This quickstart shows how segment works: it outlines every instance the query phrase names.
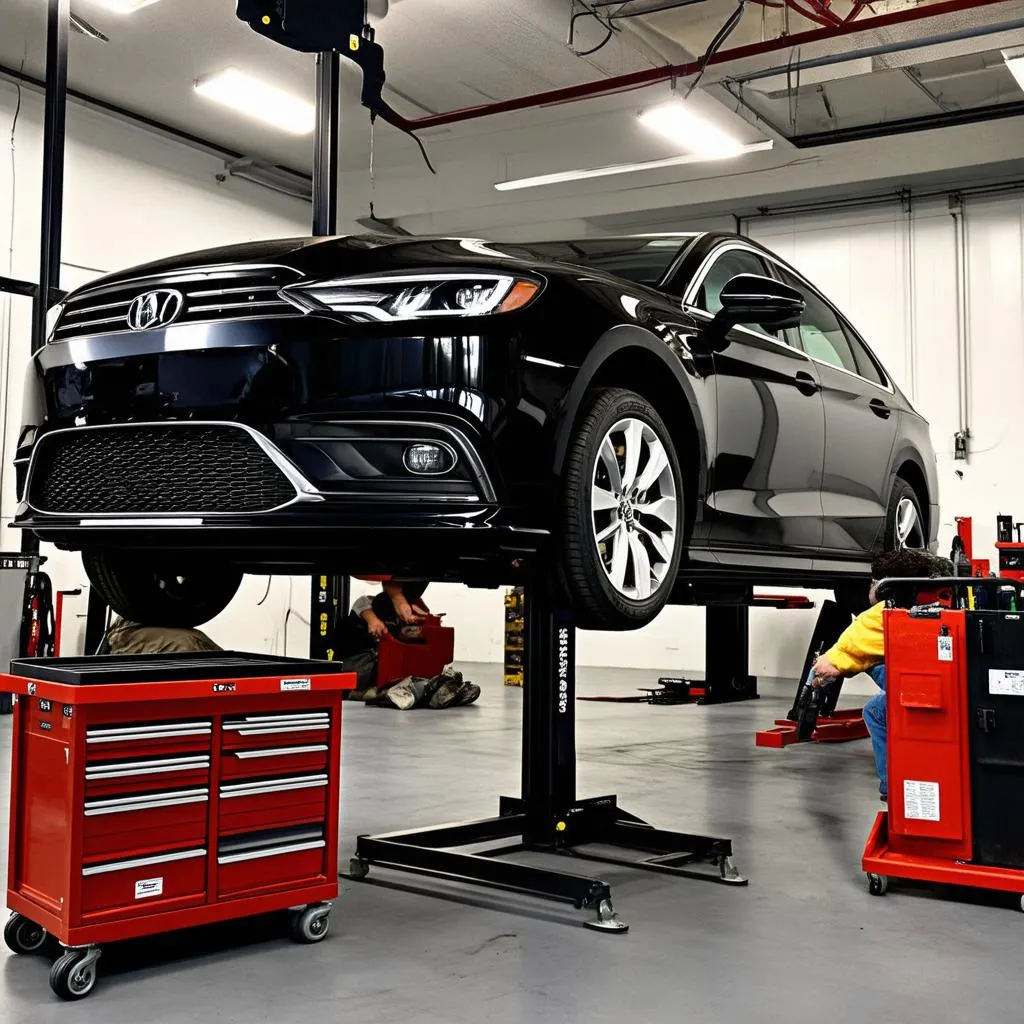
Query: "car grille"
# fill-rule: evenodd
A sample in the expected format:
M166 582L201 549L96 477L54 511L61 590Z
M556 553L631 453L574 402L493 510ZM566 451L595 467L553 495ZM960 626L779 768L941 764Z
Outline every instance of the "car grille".
M255 513L275 509L296 499L295 487L248 432L232 425L179 424L131 425L56 432L42 437L34 457L28 496L31 506L43 513L73 515L105 515Z
M89 289L69 298L60 316L52 340L64 341L83 336L129 331L128 312L134 299L151 291L173 289L183 296L181 311L173 323L184 324L253 317L300 316L297 308L279 296L279 289L299 278L298 272L282 267L255 268L251 267L226 268L220 267L132 281Z

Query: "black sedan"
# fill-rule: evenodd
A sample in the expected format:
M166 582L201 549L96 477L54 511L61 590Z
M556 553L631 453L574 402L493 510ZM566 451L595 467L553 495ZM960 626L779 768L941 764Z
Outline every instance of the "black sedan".
M117 612L136 621L197 625L227 605L244 573L403 573L489 586L519 580L538 565L555 578L583 626L631 629L649 622L665 604L760 583L857 589L872 555L885 546L933 546L938 524L935 463L926 425L849 322L810 283L772 254L742 237L707 232L526 245L371 235L248 244L177 257L103 278L72 294L52 312L52 333L32 364L17 459L20 504L15 523L64 548L81 550L90 579Z

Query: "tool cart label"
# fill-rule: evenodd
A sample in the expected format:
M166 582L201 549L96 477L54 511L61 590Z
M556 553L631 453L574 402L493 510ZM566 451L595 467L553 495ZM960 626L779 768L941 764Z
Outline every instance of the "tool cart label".
M989 669L989 695L1024 696L1024 670L1001 670Z
M293 679L280 679L280 689L282 692L295 691L307 691L311 690L311 678L297 678Z
M903 786L904 808L904 817L908 819L938 822L940 818L939 784L934 782L904 780Z
M943 662L953 662L953 636L941 635L937 638L938 646L938 661Z
M162 876L156 878L137 880L135 883L135 899L137 900L159 896L163 894L163 888L164 880Z

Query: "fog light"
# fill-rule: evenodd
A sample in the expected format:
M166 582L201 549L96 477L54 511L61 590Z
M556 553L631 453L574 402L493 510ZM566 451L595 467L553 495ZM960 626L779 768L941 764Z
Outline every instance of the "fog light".
M405 467L412 473L423 475L436 475L445 473L451 470L455 464L455 457L453 452L445 446L435 444L422 443L409 446L405 451L403 459Z

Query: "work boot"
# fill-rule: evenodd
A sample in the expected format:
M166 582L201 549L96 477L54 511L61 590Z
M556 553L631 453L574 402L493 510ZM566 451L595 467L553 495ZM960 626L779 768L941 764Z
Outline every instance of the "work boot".
M466 681L462 685L455 702L457 706L467 706L475 703L481 694L481 690L479 686L471 682Z
M408 677L391 686L383 693L383 701L384 705L393 707L399 710L409 710L415 706L417 698L413 677Z

